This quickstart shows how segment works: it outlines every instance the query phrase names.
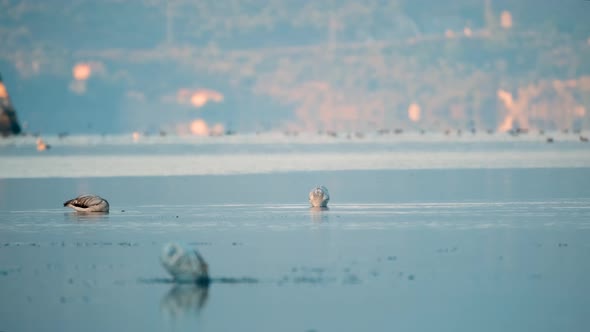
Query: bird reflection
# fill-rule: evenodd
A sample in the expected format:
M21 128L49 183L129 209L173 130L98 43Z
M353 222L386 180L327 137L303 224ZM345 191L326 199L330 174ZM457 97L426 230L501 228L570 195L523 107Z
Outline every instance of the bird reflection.
M326 212L330 210L329 209L328 207L311 207L310 210L310 215L312 222L317 223L328 222L329 220L329 214Z
M66 220L78 222L94 222L98 221L107 220L110 213L106 212L87 212L89 213L81 212L71 212L69 213L64 213L64 216Z
M188 314L198 314L204 307L207 302L209 287L195 284L175 284L161 300L161 308L165 311L172 317L179 317Z

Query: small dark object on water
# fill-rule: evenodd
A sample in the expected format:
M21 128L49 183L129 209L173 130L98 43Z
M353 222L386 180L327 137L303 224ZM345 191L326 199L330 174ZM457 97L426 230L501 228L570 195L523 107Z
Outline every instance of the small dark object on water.
M588 138L584 136L579 136L580 141L583 142L588 142Z
M553 143L554 141L555 140L551 137L548 137L546 140L547 143Z
M121 212L125 212L125 210L121 210Z
M391 131L388 129L379 129L378 132L379 135L389 134Z
M566 243L558 243L558 247L566 247L569 245Z
M175 218L179 218L178 214L176 217L175 215Z
M249 277L242 277L238 278L230 277L218 277L216 278L212 278L208 281L211 282L221 283L228 284L248 283L252 284L257 283L260 281L258 279Z
M285 136L298 136L298 132L297 131L293 131L287 130L283 132Z
M414 275L409 275L408 278L408 280L413 281L415 279Z

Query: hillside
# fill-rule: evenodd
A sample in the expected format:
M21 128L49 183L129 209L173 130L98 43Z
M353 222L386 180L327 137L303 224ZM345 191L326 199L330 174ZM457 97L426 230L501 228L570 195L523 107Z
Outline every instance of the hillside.
M239 130L264 130L274 128L297 130L374 130L384 128L421 128L426 129L471 128L507 130L513 128L548 129L589 128L590 92L590 1L454 1L451 5L436 0L352 1L190 1L186 0L86 1L64 1L60 7L43 1L5 1L0 1L0 65L20 118L28 122L30 129L45 131L172 131L197 134L211 131L215 123L220 128ZM205 129L193 121L202 117Z

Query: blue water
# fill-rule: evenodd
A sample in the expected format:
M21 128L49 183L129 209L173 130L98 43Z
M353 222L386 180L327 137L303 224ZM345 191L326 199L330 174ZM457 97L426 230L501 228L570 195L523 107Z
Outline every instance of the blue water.
M294 331L585 331L590 324L590 288L587 281L590 270L590 168L584 168L538 169L403 170L315 172L210 176L2 179L0 188L0 331L103 331L107 330ZM198 249L208 262L212 277L219 278L207 289L170 283L158 259L163 244L170 241L186 242ZM79 191L96 192L111 201L111 214L94 217L75 214L60 206L63 201ZM306 203L308 189L321 182L331 189L330 210L311 210Z

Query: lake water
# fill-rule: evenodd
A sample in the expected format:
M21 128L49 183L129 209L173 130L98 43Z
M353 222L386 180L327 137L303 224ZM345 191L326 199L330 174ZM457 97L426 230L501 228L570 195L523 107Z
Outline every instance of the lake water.
M565 134L552 145L537 137L479 136L461 137L403 136L355 138L252 136L194 139L150 137L134 143L130 137L88 137L48 138L51 150L38 153L31 138L4 140L0 146L0 331L166 331L171 330L238 331L587 331L590 317L590 147ZM207 260L214 282L207 288L173 284L158 261L163 244L173 241L195 246ZM112 211L107 215L79 215L61 206L64 201L86 191L108 198ZM311 210L307 204L307 192L316 184L326 184L332 196L329 210Z

